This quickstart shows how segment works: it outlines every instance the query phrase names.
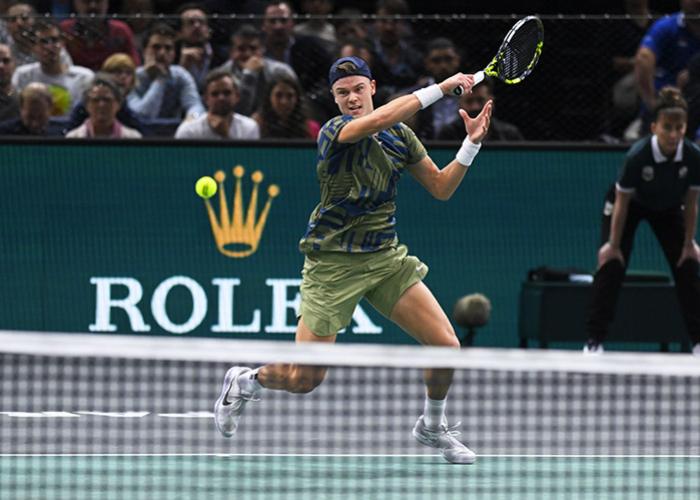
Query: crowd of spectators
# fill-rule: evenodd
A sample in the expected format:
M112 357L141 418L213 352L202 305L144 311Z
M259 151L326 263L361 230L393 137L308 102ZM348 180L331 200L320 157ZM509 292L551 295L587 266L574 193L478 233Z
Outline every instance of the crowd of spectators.
M68 0L60 1L0 0L0 133L23 135L63 135L69 137L126 137L149 136L216 139L315 138L321 124L338 113L327 83L327 72L334 58L355 54L366 60L379 84L374 103L379 106L397 96L441 80L455 72L483 64L481 53L476 58L464 39L456 40L455 29L430 29L428 38L405 18L415 12L415 3L407 0L374 0L355 3L325 0L231 2L204 0L198 3L145 0ZM619 0L623 12L634 16L621 25L620 43L614 46L604 93L609 112L595 138L611 142L633 140L645 133L656 89L669 82L684 88L691 110L689 120L693 135L700 123L700 55L700 16L700 0L680 0L680 11L655 21L648 0ZM498 86L487 80L469 95L450 96L414 116L408 123L422 140L459 140L465 135L457 109L473 113L487 100L500 98ZM509 120L513 115L499 116L499 109L508 110L510 101L495 110L488 141L520 141L526 139L544 118ZM39 121L40 109L48 107L48 115ZM542 135L557 138L556 129Z

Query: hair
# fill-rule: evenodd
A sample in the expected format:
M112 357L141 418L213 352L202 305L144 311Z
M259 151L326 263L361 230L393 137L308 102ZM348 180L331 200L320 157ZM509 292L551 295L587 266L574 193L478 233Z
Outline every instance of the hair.
M302 100L303 96L301 86L297 80L284 73L276 73L266 87L264 98L260 109L261 123L261 137L290 138L308 138L307 121L308 117ZM297 102L288 119L283 123L278 115L272 108L271 99L272 92L278 84L285 84L293 88L297 95Z
M657 101L653 111L653 120L657 121L661 113L675 113L679 111L683 113L687 119L688 111L688 105L681 92L678 88L671 86L664 86L658 93Z
M293 6L290 1L284 0L270 0L265 4L264 11L266 11L269 7L274 6L276 6L282 4L286 5L292 14L294 14L295 10Z
M113 94L116 100L121 103L123 98L122 92L109 73L102 72L98 72L83 93L83 101L87 103L90 92L95 86L103 86L108 88Z
M233 44L234 38L239 38L252 39L250 38L262 39L263 36L261 31L256 27L251 24L241 24L231 36L231 44Z
M194 2L189 2L182 5L177 9L176 14L180 17L185 11L192 10L199 10L203 12L207 17L209 14L208 10L202 4Z
M336 81L347 76L351 76L356 75L358 70L358 66L354 63L350 61L345 61L337 66L336 70L342 75L335 79Z
M208 88L211 83L227 77L231 79L234 87L237 91L240 87L240 83L238 79L230 71L220 68L212 70L206 75L203 87L203 94L207 92Z
M7 9L8 9L17 5L25 5L29 7L33 13L36 13L36 9L31 0L13 0L7 5Z
M455 45L450 39L443 37L438 37L430 40L426 46L425 50L425 54L429 54L431 51L436 50L452 49L456 51L457 50Z
M35 33L42 32L50 30L58 30L62 37L62 32L59 26L56 21L50 18L37 18L31 30Z
M405 0L378 0L376 4L375 12L379 13L380 10L384 12L385 15L406 15L410 14L410 10L408 4Z
M165 23L160 22L155 24L149 28L146 35L143 39L143 48L147 47L150 41L153 36L158 35L170 38L175 42L178 36L177 32L169 25Z
M45 84L38 82L30 82L19 94L19 104L21 108L24 103L30 100L43 100L47 103L49 107L53 107L53 98L51 93Z
M110 73L122 69L126 69L134 73L135 73L136 66L132 58L128 54L124 53L114 53L106 59L103 63L101 67L101 71Z

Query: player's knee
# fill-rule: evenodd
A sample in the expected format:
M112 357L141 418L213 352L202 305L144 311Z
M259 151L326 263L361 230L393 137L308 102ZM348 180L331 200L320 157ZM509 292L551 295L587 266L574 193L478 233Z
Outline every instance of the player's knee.
M460 348L460 344L459 340L456 335L455 331L451 324L448 322L439 328L439 332L434 337L430 345L445 347Z

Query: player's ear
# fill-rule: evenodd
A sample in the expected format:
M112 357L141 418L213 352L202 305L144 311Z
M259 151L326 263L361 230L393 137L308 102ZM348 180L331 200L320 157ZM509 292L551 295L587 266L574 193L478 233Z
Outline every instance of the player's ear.
M371 89L371 95L374 96L376 92L376 80L372 80L370 81Z

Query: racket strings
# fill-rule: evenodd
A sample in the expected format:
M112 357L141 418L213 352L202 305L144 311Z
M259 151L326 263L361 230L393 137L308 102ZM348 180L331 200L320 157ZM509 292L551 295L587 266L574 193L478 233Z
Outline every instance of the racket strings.
M537 23L533 22L522 26L506 44L501 54L499 74L506 78L515 78L521 76L527 71L536 55L536 51L540 40L540 31Z

